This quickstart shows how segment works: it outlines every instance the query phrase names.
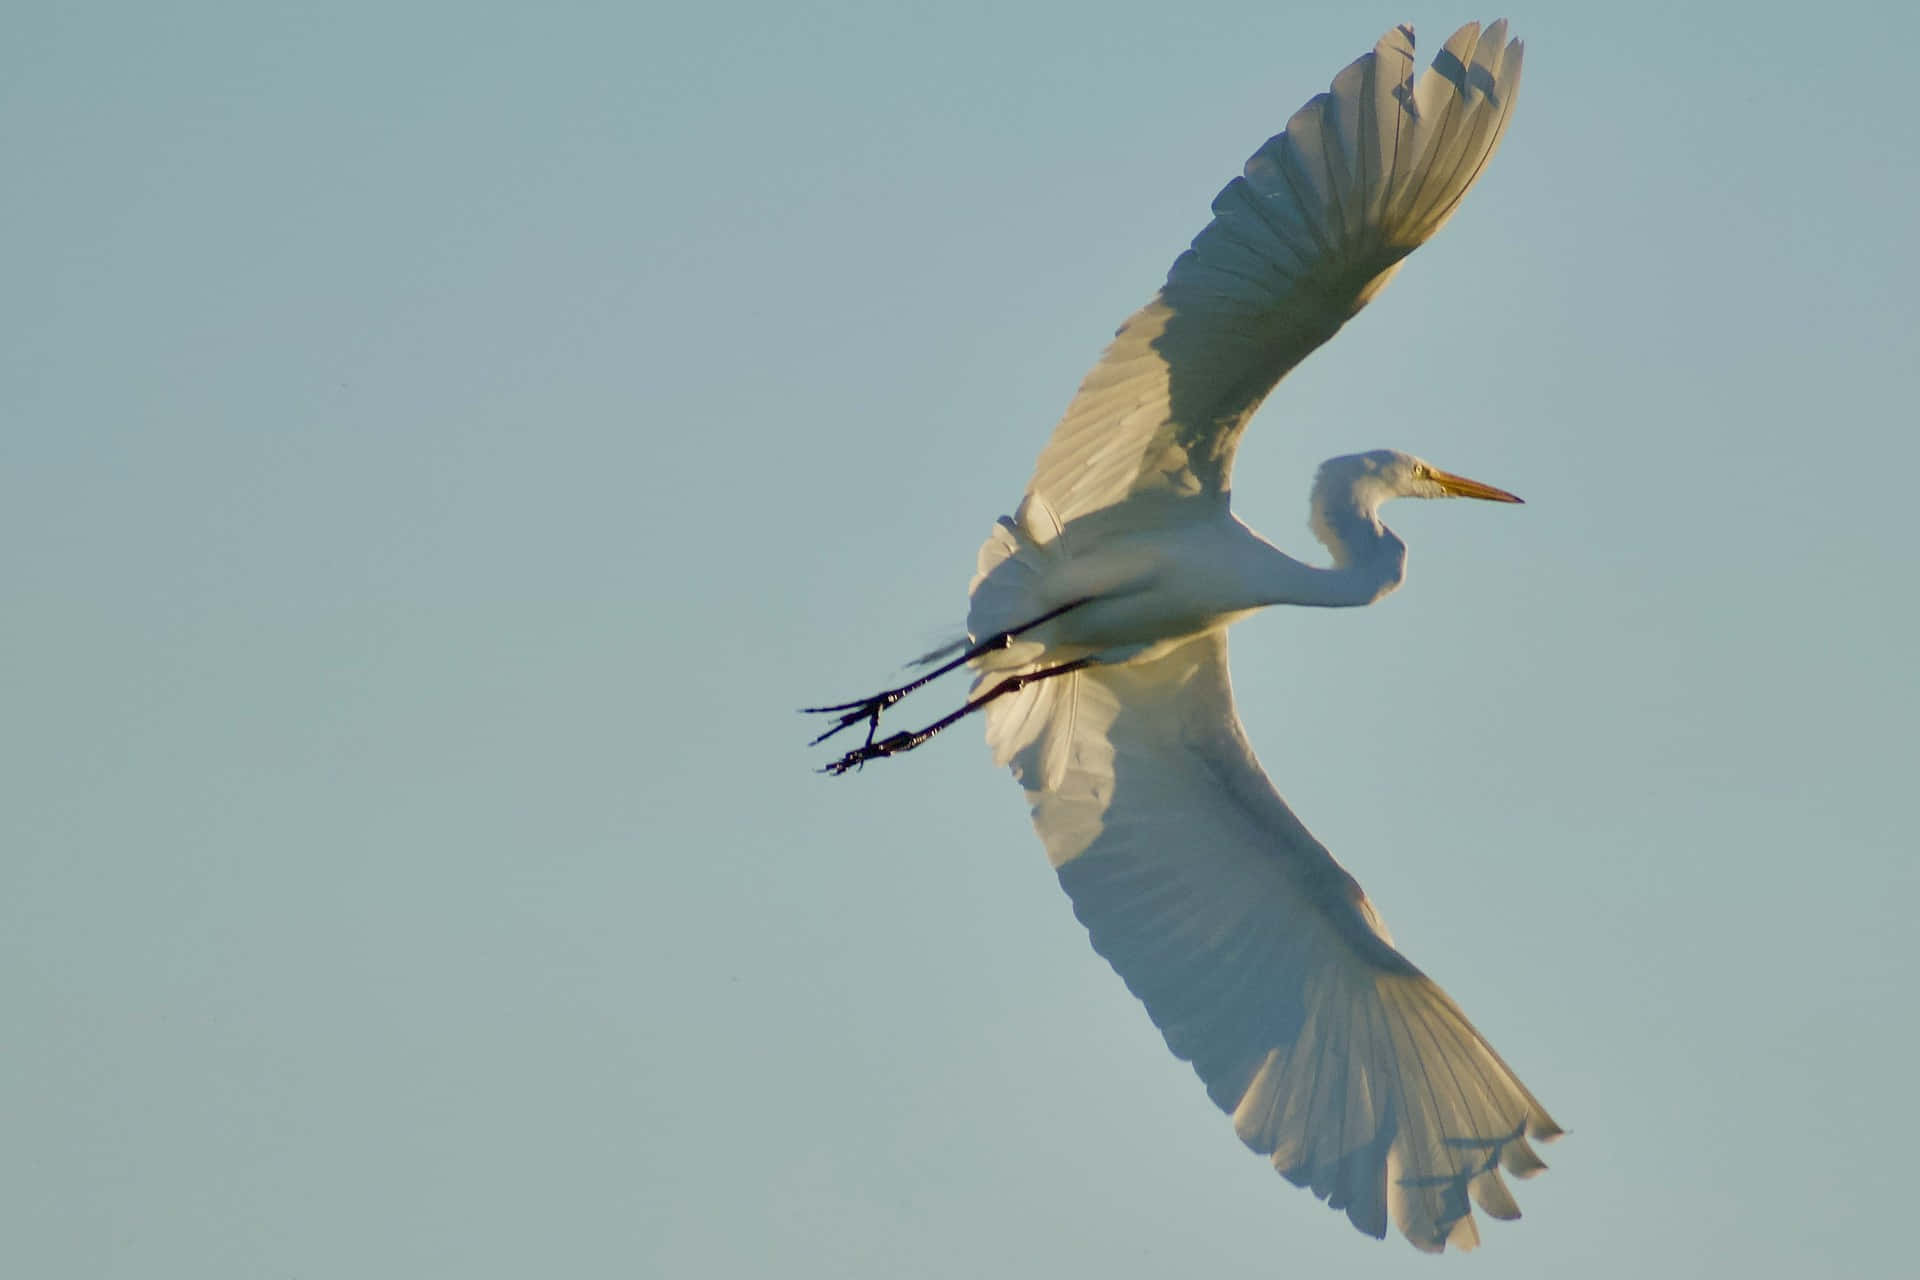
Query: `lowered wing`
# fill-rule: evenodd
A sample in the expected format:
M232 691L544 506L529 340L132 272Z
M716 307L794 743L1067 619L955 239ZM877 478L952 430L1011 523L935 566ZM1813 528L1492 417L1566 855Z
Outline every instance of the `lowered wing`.
M1497 1219L1520 1215L1501 1171L1524 1177L1544 1167L1527 1140L1556 1137L1559 1127L1440 987L1399 954L1359 886L1293 816L1257 764L1232 706L1224 632L1215 630L1149 662L1091 668L1071 677L1073 696L1050 704L1064 717L1066 767L1056 784L1029 787L1035 825L1093 943L1143 1002L1174 1053L1192 1064L1245 1143L1377 1238L1390 1220L1423 1251L1478 1243L1469 1200ZM1031 781L1047 773L1037 761L1014 757L1015 774Z

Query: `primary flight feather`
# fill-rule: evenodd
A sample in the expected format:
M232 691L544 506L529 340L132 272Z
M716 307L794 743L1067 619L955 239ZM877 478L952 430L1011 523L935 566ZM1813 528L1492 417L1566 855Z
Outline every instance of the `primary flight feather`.
M1311 526L1333 559L1325 568L1294 560L1252 533L1229 510L1229 472L1241 431L1275 383L1377 294L1408 255L1440 228L1484 169L1507 125L1520 78L1522 47L1501 22L1460 28L1416 82L1411 28L1396 27L1290 119L1213 202L1214 219L1174 264L1162 290L1122 326L1043 449L1019 511L1001 519L981 550L964 640L951 660L905 686L815 711L836 717L821 739L865 723L867 742L828 766L836 774L909 749L971 713L984 712L988 744L1024 787L1036 828L1093 944L1139 997L1175 1054L1190 1062L1243 1141L1373 1236L1392 1223L1423 1251L1477 1244L1474 1204L1495 1219L1520 1216L1502 1173L1524 1177L1544 1167L1530 1144L1561 1129L1444 992L1398 951L1360 887L1293 815L1258 765L1235 712L1227 670L1226 625L1265 605L1354 606L1373 602L1403 581L1406 547L1379 519L1380 505L1395 497L1518 498L1391 449L1339 457L1323 465L1311 493ZM915 689L964 664L976 671L974 691L962 708L922 729L875 739L881 714Z

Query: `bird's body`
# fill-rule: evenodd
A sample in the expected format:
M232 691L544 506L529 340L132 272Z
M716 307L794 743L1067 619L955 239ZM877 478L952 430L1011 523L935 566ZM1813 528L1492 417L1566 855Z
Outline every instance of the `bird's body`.
M1123 326L1044 448L1019 511L999 520L981 551L960 656L908 686L821 710L840 717L823 738L864 721L869 741L830 767L835 773L911 748L970 712L985 712L988 743L1025 789L1038 833L1095 946L1141 999L1173 1052L1191 1063L1244 1142L1374 1236L1391 1220L1422 1250L1477 1242L1469 1199L1495 1218L1519 1216L1501 1171L1524 1176L1543 1167L1527 1141L1557 1135L1558 1126L1440 988L1400 954L1361 888L1297 820L1260 769L1235 714L1227 673L1225 628L1263 606L1365 606L1402 583L1406 547L1378 518L1392 497L1518 498L1389 449L1332 459L1313 486L1311 527L1334 561L1324 568L1297 561L1253 533L1230 512L1228 476L1240 433L1275 381L1377 294L1405 256L1443 224L1497 147L1518 85L1521 52L1500 23L1457 31L1424 78L1412 80L1412 31L1398 27L1289 121L1214 202L1215 218L1174 266L1162 291ZM959 711L921 731L872 740L881 713L937 675L966 663L976 671L975 695Z
M1033 551L1009 571L1032 576L1008 603L994 591L976 592L968 626L971 635L992 635L1075 599L1086 603L1021 636L1018 647L976 659L975 667L986 672L1023 666L1037 650L1052 658L1097 653L1109 662L1152 656L1152 646L1174 642L1227 623L1290 597L1290 583L1307 584L1318 571L1285 555L1229 514L1150 527L1097 540L1083 552L1038 552L1051 544L1028 543Z
M1020 637L1027 646L1042 645L1055 656L1066 649L1099 652L1185 639L1276 604L1340 607L1370 604L1397 587L1404 577L1406 545L1378 520L1378 506L1390 496L1412 496L1386 483L1367 484L1388 472L1401 487L1441 473L1417 459L1383 450L1328 462L1312 497L1312 525L1336 562L1330 567L1315 566L1290 557L1242 523L1224 504L1198 505L1150 497L1103 511L1068 535L1047 535L1059 522L1037 497L1004 523L984 548L967 628L971 636L990 636L1072 600L1086 600L1084 605ZM1003 651L974 661L980 670L999 670L1020 664ZM992 577L996 571L1030 577L1021 589L1003 593ZM1051 548L1001 569L1024 538L1031 548ZM1490 491L1476 495L1511 501L1510 495Z

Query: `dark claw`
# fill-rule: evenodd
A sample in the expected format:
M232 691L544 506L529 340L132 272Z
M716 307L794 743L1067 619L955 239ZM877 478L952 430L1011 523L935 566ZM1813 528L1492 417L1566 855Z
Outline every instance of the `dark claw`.
M853 750L823 768L821 772L834 776L840 776L849 771L857 770L870 760L887 757L917 745L923 739L921 735L903 731L876 742L870 741L862 747Z
M866 745L872 745L882 712L896 703L905 695L906 690L894 689L866 698L838 704L801 708L803 714L840 714L838 722L807 744L814 746L865 719L868 725Z
M879 716L879 709L862 703L858 708L842 715L834 725L810 741L808 746L815 746L864 719L868 721L868 743L872 741L873 734L877 731ZM830 712L835 708L805 708L804 711L821 713Z
M854 700L842 703L800 708L801 713L817 714L839 712L857 708L865 708L885 695L877 695L873 697Z

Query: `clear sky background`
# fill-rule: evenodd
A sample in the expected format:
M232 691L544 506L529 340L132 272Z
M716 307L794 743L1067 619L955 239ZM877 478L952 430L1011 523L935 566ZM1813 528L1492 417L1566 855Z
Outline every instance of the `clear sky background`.
M1010 783L968 729L851 779L819 778L797 705L866 693L959 622L974 552L1112 328L1151 293L1244 157L1393 21L1415 21L1426 54L1474 10L1419 3L811 4L16 4L0 50L0 689L1 1272L42 1278L1375 1276L1426 1265L1496 1276L1892 1274L1910 1254L1916 1052L1914 552L1920 183L1912 4L1513 4L1529 60L1516 120L1484 183L1379 301L1277 391L1242 449L1235 494L1244 519L1303 555L1306 486L1324 456L1389 445L1524 494L1530 505L1402 504L1389 517L1414 550L1408 586L1371 610L1271 612L1236 629L1235 681L1248 730L1281 790L1571 1133L1469 1262L1371 1242L1246 1152L1075 924Z

